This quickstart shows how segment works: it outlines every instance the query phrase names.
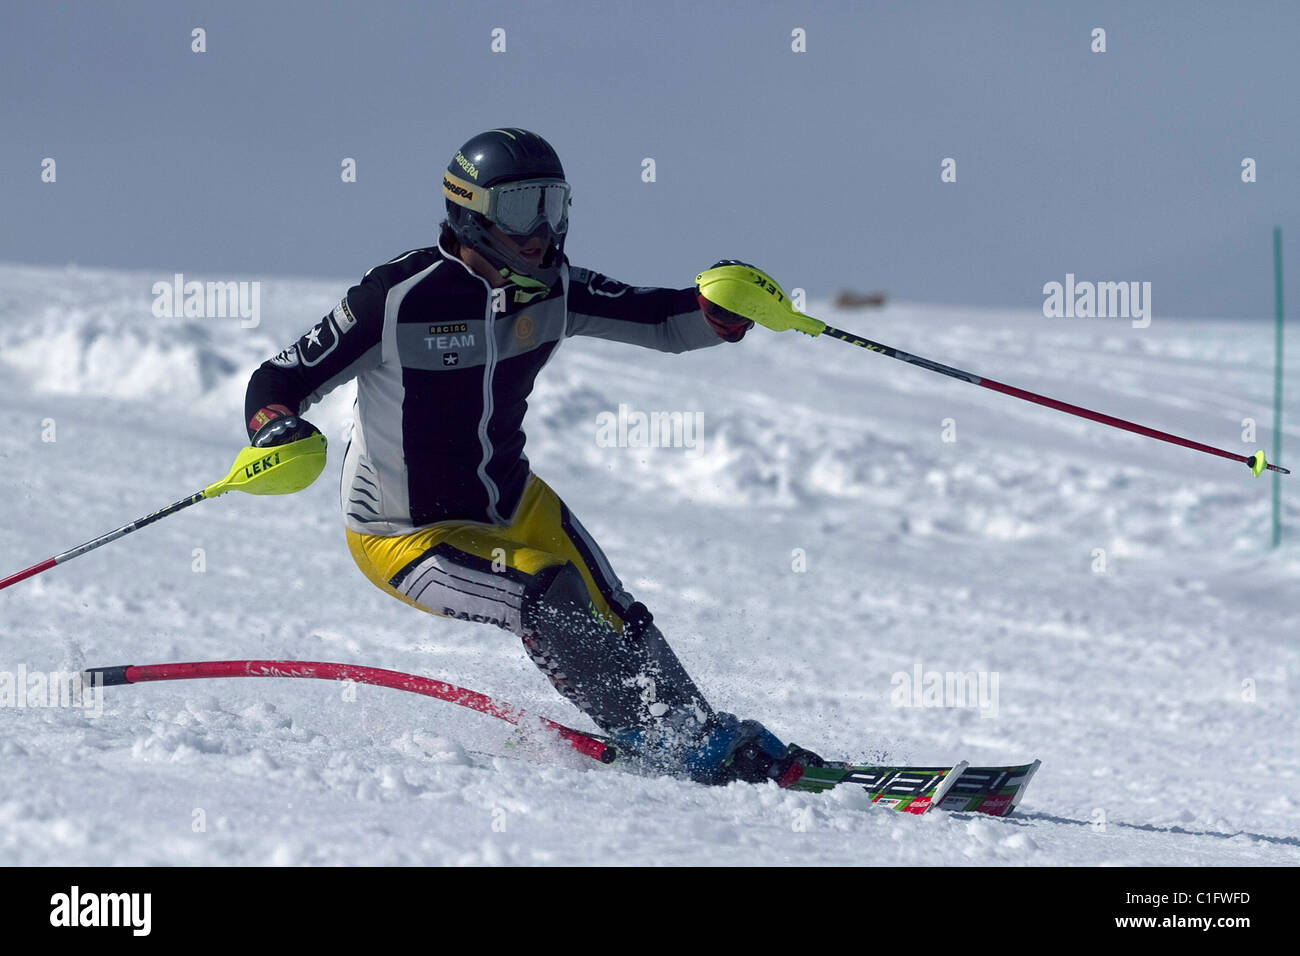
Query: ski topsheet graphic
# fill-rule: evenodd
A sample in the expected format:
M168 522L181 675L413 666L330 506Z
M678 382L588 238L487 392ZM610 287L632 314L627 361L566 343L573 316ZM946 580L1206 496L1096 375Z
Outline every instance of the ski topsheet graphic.
M860 785L869 793L874 803L904 812L919 814L936 807L952 812L978 812L1005 817L1015 808L1040 764L1036 759L1032 764L1000 767L971 767L964 761L949 767L864 766L836 763L817 768L808 768L792 789L818 792L845 785Z
M942 799L935 802L941 809L956 812L977 812L1006 817L1015 809L1042 761L1035 760L1028 765L998 767L969 767L954 781Z

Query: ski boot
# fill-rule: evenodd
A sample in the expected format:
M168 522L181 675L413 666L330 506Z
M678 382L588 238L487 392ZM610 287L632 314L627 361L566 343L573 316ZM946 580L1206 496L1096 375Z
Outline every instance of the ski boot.
M731 714L719 712L709 717L703 728L685 742L679 734L672 737L657 736L642 727L614 736L614 744L637 754L665 773L684 775L697 782L712 785L724 785L737 780L750 783L760 783L770 780L785 788L795 784L807 766L822 766L824 762L817 754L793 745L785 745L758 722L753 720L740 720Z

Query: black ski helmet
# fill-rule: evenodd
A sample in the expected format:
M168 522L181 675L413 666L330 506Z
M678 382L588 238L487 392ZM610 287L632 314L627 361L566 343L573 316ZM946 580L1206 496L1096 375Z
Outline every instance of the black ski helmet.
M498 128L474 136L459 149L448 164L443 184L448 224L459 241L485 257L503 276L526 288L549 289L558 279L567 229L568 187L560 160L554 149L538 134L518 128ZM539 210L533 227L525 235L501 222L493 187L526 181L538 183L551 206L548 216ZM519 254L517 247L501 243L490 231L491 224L520 240L539 233L548 244L539 263L534 264Z

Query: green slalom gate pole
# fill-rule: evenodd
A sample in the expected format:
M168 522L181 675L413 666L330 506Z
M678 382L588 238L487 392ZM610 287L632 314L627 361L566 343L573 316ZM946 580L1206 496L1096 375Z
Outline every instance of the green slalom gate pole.
M1281 227L1275 227L1273 231L1274 270L1275 276L1275 366L1274 389L1273 449L1275 462L1280 458L1282 435L1283 334L1283 319L1284 315L1281 240ZM1272 487L1272 523L1271 546L1276 549L1280 544L1281 533L1280 494L1279 477L1275 472Z

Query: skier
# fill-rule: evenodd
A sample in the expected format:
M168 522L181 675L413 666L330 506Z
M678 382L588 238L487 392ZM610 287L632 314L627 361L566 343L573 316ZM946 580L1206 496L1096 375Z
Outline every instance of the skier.
M412 250L370 270L320 322L254 372L247 388L245 419L253 446L268 448L318 432L301 414L350 378L358 381L353 430L345 455L340 493L348 545L358 567L381 591L430 614L497 625L518 635L533 663L619 746L663 772L713 784L772 780L789 787L818 756L782 743L759 723L714 710L669 647L646 606L627 593L602 551L569 509L528 466L521 426L534 379L565 337L588 335L675 353L739 341L753 322L711 304L694 290L633 287L568 263L564 253L571 191L555 150L536 133L512 128L486 131L466 142L449 162L443 181L447 214L436 246Z

